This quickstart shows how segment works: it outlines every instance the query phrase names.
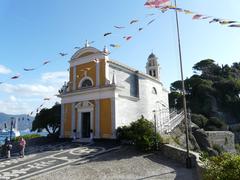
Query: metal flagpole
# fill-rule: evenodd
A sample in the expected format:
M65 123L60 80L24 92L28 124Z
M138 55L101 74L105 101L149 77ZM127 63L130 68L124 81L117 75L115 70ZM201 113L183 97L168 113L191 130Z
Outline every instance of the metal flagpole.
M182 88L183 100L184 116L185 122L186 144L187 153L186 162L186 166L187 168L191 168L191 159L189 153L189 137L188 126L187 109L185 91L185 87L184 82L182 60L181 45L179 29L178 15L177 10L175 10L176 22L177 30L178 44L179 56L180 66L181 74ZM176 0L175 1L175 7L177 7L177 3Z

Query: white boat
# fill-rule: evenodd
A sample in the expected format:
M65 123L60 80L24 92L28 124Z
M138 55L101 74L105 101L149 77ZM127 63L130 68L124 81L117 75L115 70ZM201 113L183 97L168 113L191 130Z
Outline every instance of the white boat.
M0 129L0 136L2 140L4 137L4 140L7 136L9 139L11 135L11 138L19 137L20 135L20 131L17 129L18 125L18 121L16 117L15 120L14 127L13 127L11 132L11 129Z
M11 130L10 130L2 129L4 130L0 130L0 136L3 137L8 137L9 139L10 135L11 135L12 138L19 137L20 136L20 132L16 129L12 129L12 134L11 134Z

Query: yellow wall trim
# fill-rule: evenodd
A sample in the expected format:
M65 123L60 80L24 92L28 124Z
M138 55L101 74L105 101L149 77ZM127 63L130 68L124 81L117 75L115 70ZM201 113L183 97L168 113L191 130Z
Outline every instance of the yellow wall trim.
M101 99L100 102L100 136L103 138L110 138L112 135L112 127L111 110L111 99Z
M64 137L71 137L72 132L71 128L72 112L72 104L70 103L66 104L64 104Z

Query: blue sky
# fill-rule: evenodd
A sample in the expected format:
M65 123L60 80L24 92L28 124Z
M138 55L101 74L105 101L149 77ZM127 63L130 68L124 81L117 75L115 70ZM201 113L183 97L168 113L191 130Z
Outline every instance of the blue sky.
M28 113L35 109L43 102L43 98L53 96L67 77L68 61L75 51L73 47L78 46L82 47L86 39L90 41L95 41L93 46L101 50L105 46L114 43L120 44L122 48L116 49L109 48L111 52L110 58L117 60L141 71L145 71L146 60L149 54L153 51L159 58L159 62L161 66L161 81L168 90L170 83L180 78L178 54L176 39L176 34L175 17L173 11L162 13L156 9L148 9L143 6L146 0L123 0L119 1L105 0L93 0L89 1L71 0L0 0L0 40L1 44L0 57L0 81L3 81L16 74L21 74L21 78L14 80L10 80L5 83L0 85L0 112L16 114L21 113ZM184 75L190 77L192 73L192 66L197 62L203 59L210 58L214 59L219 64L229 64L239 61L240 39L240 28L232 28L217 24L210 24L205 20L192 20L190 15L179 14L184 70ZM240 15L239 11L240 3L238 0L194 0L190 1L182 0L178 0L178 6L190 10L219 18L224 18L232 20L240 20ZM29 68L39 66L46 60L50 60L51 63L32 72L23 72L23 68ZM128 43L121 37L125 35L132 35L133 37ZM113 25L124 26L128 27L123 30L114 29ZM49 107L57 100L54 97L51 102L46 102L44 106ZM60 52L65 52L70 55L61 58L58 54ZM139 19L138 23L131 25L128 23L133 19ZM149 26L145 25L154 17L158 18ZM107 37L103 37L104 32L112 32L113 34ZM150 13L158 14L153 17L145 17ZM136 30L140 27L145 27L141 33Z

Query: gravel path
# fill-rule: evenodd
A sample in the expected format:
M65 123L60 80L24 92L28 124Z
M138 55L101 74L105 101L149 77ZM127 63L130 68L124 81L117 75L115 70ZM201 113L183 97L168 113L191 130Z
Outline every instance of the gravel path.
M158 155L150 153L151 154L144 154L137 152L133 149L128 147L124 147L117 151L112 152L101 155L84 164L77 164L66 167L56 171L41 175L30 179L35 180L79 180L79 179L83 180L87 179L92 180L92 179L97 180L120 180L118 179L126 180L130 180L134 179L139 180L149 179L178 180L189 180L196 179L195 169L188 170L182 165Z

